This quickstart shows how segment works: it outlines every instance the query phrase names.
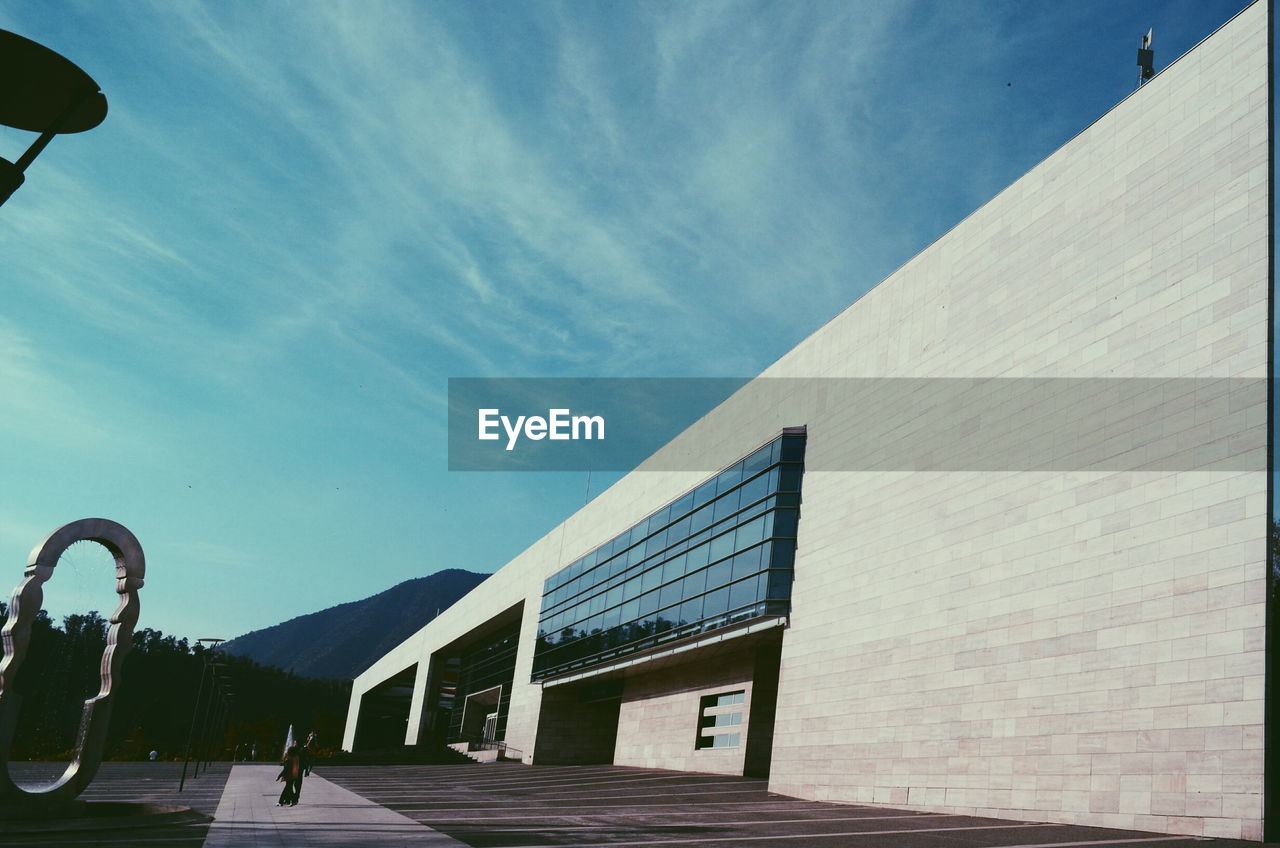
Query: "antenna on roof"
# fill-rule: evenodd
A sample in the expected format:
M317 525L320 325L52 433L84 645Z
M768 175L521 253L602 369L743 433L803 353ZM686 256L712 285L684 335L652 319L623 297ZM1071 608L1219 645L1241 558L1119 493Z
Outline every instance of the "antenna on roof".
M1137 64L1140 69L1138 83L1139 87L1154 76L1154 55L1152 47L1153 35L1153 28L1149 28L1149 32L1141 38L1140 47L1137 54Z

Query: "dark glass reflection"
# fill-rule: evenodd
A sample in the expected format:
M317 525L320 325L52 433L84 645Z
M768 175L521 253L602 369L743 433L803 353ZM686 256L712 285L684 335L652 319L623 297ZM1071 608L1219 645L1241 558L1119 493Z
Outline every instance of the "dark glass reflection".
M798 520L805 442L804 433L786 433L545 580L533 674L535 680L605 662L673 640L759 617L788 614Z

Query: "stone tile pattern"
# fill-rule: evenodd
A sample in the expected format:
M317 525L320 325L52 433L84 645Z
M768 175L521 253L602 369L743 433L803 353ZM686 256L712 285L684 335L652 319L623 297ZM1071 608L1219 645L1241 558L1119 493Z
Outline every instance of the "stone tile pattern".
M1266 482L1264 473L1071 473L807 474L791 628L784 643L771 790L794 796L929 810L1226 837L1261 838ZM1259 2L1108 114L779 362L766 375L864 376L1261 377L1266 376L1267 244L1266 8ZM809 455L816 464L825 446L857 437L831 409L809 423Z
M683 664L628 680L620 711L614 764L697 772L742 775L748 737L754 656L749 653L718 657L713 664ZM743 713L743 723L735 729L740 733L741 745L733 748L694 748L702 697L738 690L746 692L743 704L717 710L721 712L735 711Z
M522 603L523 627L506 741L533 759L543 690L529 682L542 582L551 573L701 482L706 472L651 471L646 466L722 468L791 425L806 424L809 436L791 625L784 639L770 789L798 797L1000 817L1260 839L1261 813L1266 484L1263 472L823 472L824 460L858 437L855 411L826 401L798 379L795 402L751 403L750 384L359 676L353 689L347 746L363 692L422 658L406 742L415 742L432 654L503 611ZM1265 377L1267 320L1267 90L1265 0L1259 0L766 370L761 377ZM672 769L688 761L638 738L667 723L626 710L615 749L626 759ZM1265 409L1209 423L1225 445L1265 419ZM671 746L692 746L695 698L685 722L670 717ZM684 697L673 691L654 702L676 704Z

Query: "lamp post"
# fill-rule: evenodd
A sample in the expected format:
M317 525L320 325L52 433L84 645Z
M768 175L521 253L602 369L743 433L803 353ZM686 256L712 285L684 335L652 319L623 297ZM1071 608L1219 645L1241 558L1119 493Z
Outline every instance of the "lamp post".
M228 685L222 691L222 707L215 737L217 743L213 750L213 760L216 761L225 746L226 733L230 723L230 716L234 701L234 689Z
M57 134L76 133L91 129L101 123L107 112L107 101L94 80L74 63L52 50L11 32L0 30L0 124L41 134L14 163L0 157L0 205L24 182L26 169Z
M206 671L213 672L214 668L209 656L217 645L226 639L214 637L205 637L196 640L200 643L210 643L208 650L204 654L200 680L184 754L184 762L179 784L178 791L183 791L185 783L192 745L192 741L197 727L201 703L203 699ZM193 779L198 777L198 773L193 775Z
M198 777L205 758L204 753L207 749L213 721L214 712L217 707L217 699L221 685L220 670L226 668L226 664L213 660L208 660L208 664L211 670L211 685L205 707L200 732L195 744L195 759L193 775L193 779Z
M204 769L206 773L215 759L220 748L227 706L227 696L228 680L224 673L216 679L217 686L212 694L216 699L211 706L206 727L206 736L201 750ZM215 671L219 668L227 668L225 663L214 663Z

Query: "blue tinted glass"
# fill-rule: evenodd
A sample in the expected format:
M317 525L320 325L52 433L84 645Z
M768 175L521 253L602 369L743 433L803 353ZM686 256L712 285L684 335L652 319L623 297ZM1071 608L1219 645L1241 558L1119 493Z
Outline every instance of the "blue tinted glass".
M793 567L794 563L794 545L790 544L773 544L772 548L771 567L789 569Z
M721 520L737 511L739 503L740 491L732 491L722 497L715 502L713 522Z
M770 599L789 599L793 572L782 570L770 570L768 574L768 587L766 597Z
M708 545L704 544L690 549L686 555L686 568L689 570L694 570L706 565L709 560L710 549Z
M758 549L754 549L749 553L737 555L731 559L732 567L731 580L738 580L749 575L754 573L759 570L759 562ZM751 557L750 553L757 554Z
M682 599L681 587L681 583L679 581L663 586L660 591L659 607L663 608L676 603Z
M647 529L650 534L660 529L668 523L670 518L670 509L668 507L660 510L652 515L647 522Z
M757 600L756 581L753 577L733 584L729 587L730 591L729 603L730 609L736 609L753 604Z
M535 679L604 661L603 651L618 653L645 649L669 639L762 615L784 615L788 612L800 494L804 438L798 435L775 440L609 541L562 568L544 582L534 663ZM660 557L669 561L656 567L649 564Z
M758 473L772 464L772 444L764 446L748 457L743 462L743 477L746 478Z
M700 597L685 602L680 605L679 612L677 618L682 623L696 622L702 618L703 599Z
M621 607L621 619L624 621L631 621L639 617L639 600L635 599L626 601Z
M740 513L737 520L740 522L745 522L764 513L767 510L773 508L776 499L771 497L758 502Z
M647 540L644 547L646 556L652 556L664 549L667 545L667 531L659 531Z
M740 506L747 506L769 495L770 493L768 485L769 481L767 475L762 475L746 483L742 488L740 494Z
M762 566L761 561L762 547L758 546L733 556L732 579L736 580L760 570Z
M740 462L721 473L716 479L717 487L717 493L722 494L740 483L743 477L743 464Z
M761 517L753 520L746 524L739 527L736 532L736 548L742 549L763 540L765 536L765 519Z
M706 585L708 589L726 585L731 581L732 564L732 560L724 560L713 565L706 571L707 575Z
M729 532L711 540L710 547L710 559L714 561L729 555L733 552L734 544L734 532Z
M712 522L713 511L711 507L705 507L692 514L690 521L690 535L695 534L709 526Z
M723 614L728 611L729 595L729 589L725 587L709 593L704 596L704 602L703 617L710 617Z

